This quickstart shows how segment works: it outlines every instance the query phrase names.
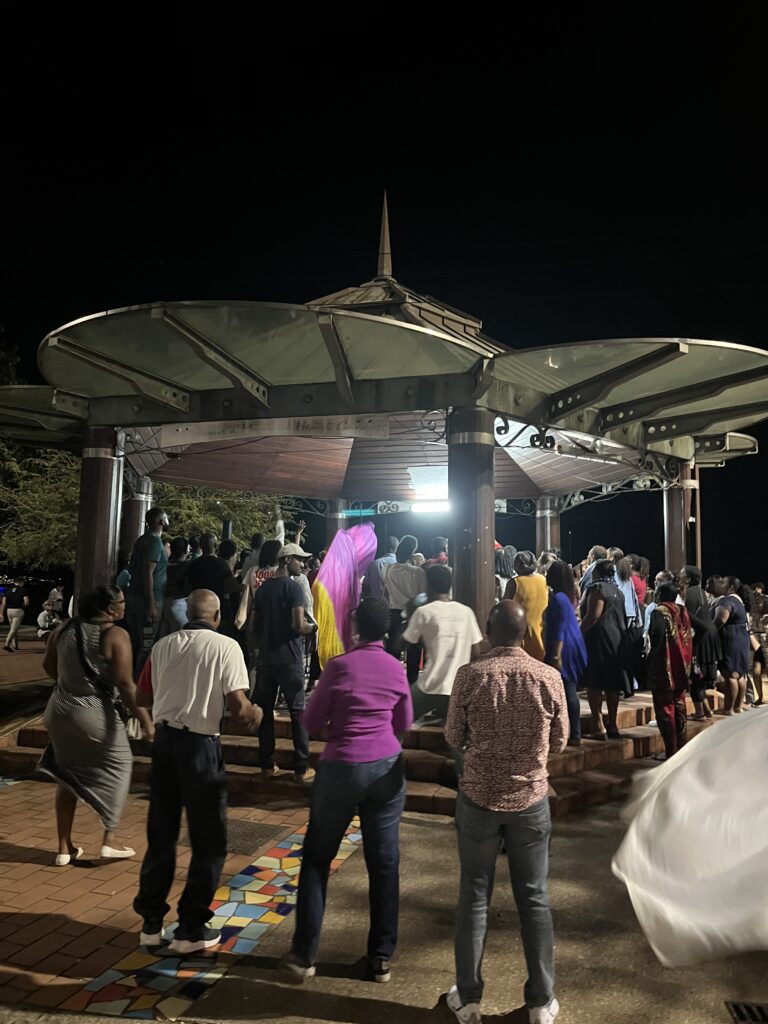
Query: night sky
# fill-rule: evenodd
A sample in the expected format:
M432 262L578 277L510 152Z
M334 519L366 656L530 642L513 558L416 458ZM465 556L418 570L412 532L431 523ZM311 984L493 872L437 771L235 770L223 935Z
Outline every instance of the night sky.
M395 276L402 282L483 318L486 334L513 348L579 340L653 335L719 339L768 346L768 216L762 147L765 119L739 47L757 28L746 21L715 26L709 39L690 26L635 20L594 33L588 24L552 16L498 46L439 61L414 60L394 49L308 65L302 57L204 83L196 73L171 88L168 80L74 89L65 81L40 104L19 101L6 132L0 319L6 340L20 346L24 379L38 383L34 351L45 333L68 320L108 308L158 300L231 299L302 302L369 279L375 272L382 190L388 189ZM703 475L704 570L737 572L749 580L768 577L768 556L761 541L768 427L753 429L766 452ZM662 556L661 496L633 495L574 511L562 519L565 553L577 559L596 541L648 554L658 569Z

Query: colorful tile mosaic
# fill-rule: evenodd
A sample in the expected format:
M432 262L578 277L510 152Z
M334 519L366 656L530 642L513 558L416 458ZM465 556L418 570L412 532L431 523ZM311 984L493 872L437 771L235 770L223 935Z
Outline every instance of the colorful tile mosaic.
M61 1004L59 1009L137 1020L177 1020L188 1012L193 1003L228 972L238 957L251 954L268 930L281 924L294 909L306 826L302 826L268 850L217 890L210 908L216 912L209 925L221 929L222 943L210 953L185 959L177 956L154 955L142 950L129 952L116 964L91 981ZM332 864L332 871L336 871L361 843L359 819L353 820Z

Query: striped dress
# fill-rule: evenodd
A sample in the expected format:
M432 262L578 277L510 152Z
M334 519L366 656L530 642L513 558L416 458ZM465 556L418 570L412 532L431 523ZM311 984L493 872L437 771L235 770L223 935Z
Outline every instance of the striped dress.
M113 704L88 680L80 661L74 628L64 627L57 640L57 682L43 717L49 735L49 743L37 768L68 788L98 814L105 829L113 830L118 826L130 787L132 767L132 756L126 730ZM81 621L86 656L102 680L109 681L111 670L101 654L102 630L99 625Z

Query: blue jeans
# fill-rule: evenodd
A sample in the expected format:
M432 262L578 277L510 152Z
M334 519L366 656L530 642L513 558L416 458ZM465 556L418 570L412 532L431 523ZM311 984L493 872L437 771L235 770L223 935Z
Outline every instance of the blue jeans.
M278 691L282 692L290 715L294 750L294 772L305 774L309 761L309 736L303 725L303 716L306 705L304 686L303 663L296 665L262 667L258 669L255 701L263 711L263 718L258 730L260 763L263 771L274 767L275 738L274 709Z
M548 863L548 845L551 828L548 798L520 812L495 812L476 806L461 791L458 796L455 819L460 863L460 889L455 926L455 952L458 992L463 1004L481 1001L484 986L481 971L487 928L487 917L492 895L496 863L501 838L506 846L512 888L519 915L528 976L524 990L526 1005L530 1008L547 1005L553 997L554 972L553 927L547 889Z
M357 764L320 760L312 789L310 819L303 851L292 952L305 965L314 964L320 939L330 865L355 811L359 814L369 885L370 925L367 950L368 958L391 958L397 942L399 906L399 824L405 801L406 788L402 756L398 755L387 759Z

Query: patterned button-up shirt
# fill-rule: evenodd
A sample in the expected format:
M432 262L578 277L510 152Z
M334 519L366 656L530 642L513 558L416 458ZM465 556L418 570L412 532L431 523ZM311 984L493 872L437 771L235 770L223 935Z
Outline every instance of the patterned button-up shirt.
M448 743L455 748L466 748L461 789L472 802L486 809L505 812L522 810L542 800L548 793L547 757L565 749L569 731L565 694L560 673L529 656L521 647L497 647L481 658L459 669L451 696L445 733Z

